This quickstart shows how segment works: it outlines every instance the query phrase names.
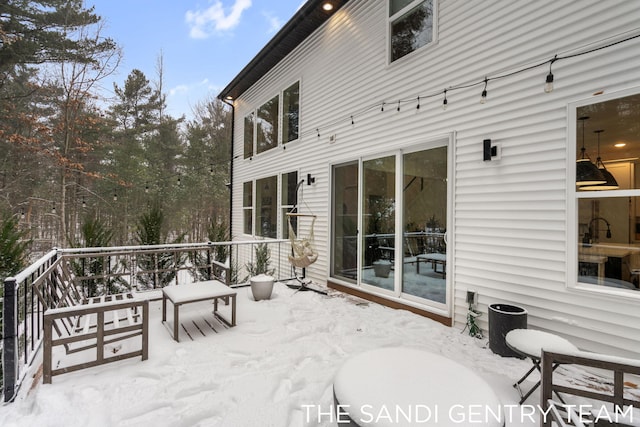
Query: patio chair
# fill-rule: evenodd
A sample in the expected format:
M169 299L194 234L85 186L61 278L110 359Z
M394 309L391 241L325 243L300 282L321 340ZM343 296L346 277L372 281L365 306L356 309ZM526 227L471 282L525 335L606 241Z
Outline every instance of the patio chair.
M553 410L558 405L551 400L552 393L559 393L591 399L613 407L606 415L614 414L616 419L597 419L602 413L597 411L607 407L592 406L593 418L589 424L597 427L606 425L623 426L635 426L640 425L640 413L633 413L629 416L630 411L640 406L640 396L631 382L625 382L625 375L640 376L640 360L582 351L566 352L547 351L543 349L541 353L541 373L542 377L541 400L541 411ZM603 381L595 386L583 388L573 385L560 385L554 381L554 368L557 364L578 366L590 369L594 368L612 373L612 378L603 377ZM541 417L541 427L548 427L552 425L553 417ZM618 408L619 412L614 411Z

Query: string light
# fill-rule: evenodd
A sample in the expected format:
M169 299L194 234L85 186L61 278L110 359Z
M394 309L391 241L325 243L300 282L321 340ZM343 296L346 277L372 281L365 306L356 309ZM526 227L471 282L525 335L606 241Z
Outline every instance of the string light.
M445 98L443 101L443 109L446 109L447 100L446 95L447 91L464 89L482 84L491 80L497 80L506 78L532 70L560 60L568 59L589 54L593 52L605 49L632 40L640 38L640 34L635 34L616 41L586 50L579 51L575 53L561 56L555 55L554 58L509 72L491 77L486 77L482 80L469 84L449 86L445 93ZM380 103L368 106L351 115L352 118L369 112L379 108L382 113L384 109L385 102L383 102L381 107ZM420 109L421 105L420 101L424 98L431 98L441 96L444 91L440 91L429 94L417 96L417 102L416 109ZM338 125L346 119L340 118L332 122L322 124L321 128L327 128ZM303 132L299 135L303 137L313 132L309 129L308 133ZM550 79L554 79L550 68ZM402 103L407 100L401 100ZM240 155L235 158L240 158Z
M82 207L85 208L86 208L87 205L86 202L85 196L83 196L82 199Z
M398 102L397 110L399 113L401 109L400 106L400 99Z
M149 182L145 183L145 193L148 193L149 191L149 187L148 183Z
M557 60L557 55L552 59L550 61L549 69L549 73L546 77L546 80L544 88L544 93L548 93L552 92L554 88L553 84L554 80L554 76L552 72L552 67L553 63Z
M116 191L114 188L113 201L117 201L118 200L118 196Z
M447 91L447 89L444 89L443 93L444 95L443 103L442 105L442 109L445 110L447 109L447 105L448 103L446 95Z
M180 186L181 186L181 178L182 177L178 176L177 181L177 185Z
M485 76L484 84L484 88L481 95L480 104L485 104L487 101L487 88L488 80Z
M21 218L24 219L25 217L25 213L24 209L21 209Z
M52 202L52 208L51 212L52 214L56 214L56 209L55 202L56 201Z
M351 125L354 125L354 119L352 114L351 117Z

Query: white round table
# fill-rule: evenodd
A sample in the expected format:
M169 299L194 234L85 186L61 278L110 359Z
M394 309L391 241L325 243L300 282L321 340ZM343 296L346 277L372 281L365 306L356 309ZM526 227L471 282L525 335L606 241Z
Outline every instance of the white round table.
M336 374L333 385L336 408L340 412L338 420L350 422L352 426L479 426L504 426L504 417L500 401L490 386L472 370L440 355L416 349L395 347L377 349L359 354L346 361Z
M505 341L508 347L523 357L529 358L533 366L512 386L518 390L521 397L520 404L522 405L527 399L540 385L540 379L525 393L520 386L530 374L536 370L541 373L541 365L540 367L542 349L553 352L568 353L573 353L579 350L576 346L569 341L557 335L542 331L530 329L515 329L508 332L505 337ZM554 370L560 365L555 363L552 368ZM564 402L561 396L557 395L559 399Z

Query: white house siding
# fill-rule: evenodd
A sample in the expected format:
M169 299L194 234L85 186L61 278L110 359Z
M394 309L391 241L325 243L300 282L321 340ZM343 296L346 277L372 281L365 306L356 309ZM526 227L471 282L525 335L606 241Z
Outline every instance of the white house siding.
M440 0L437 43L387 66L387 10L385 1L352 0L276 67L236 101L235 157L233 186L234 238L242 238L242 182L298 169L301 178L310 173L317 179L313 186L304 186L304 201L318 217L315 232L320 258L307 272L317 282L326 282L329 272L330 164L396 149L440 135L455 133L454 156L455 167L452 236L452 272L448 278L454 282L454 326L462 327L466 319L465 291L472 289L479 293L480 325L486 330L488 304L509 303L527 308L529 327L553 330L573 340L577 345L594 350L615 346L622 352L640 353L640 299L599 296L567 289L568 271L576 266L567 256L569 231L576 223L568 214L567 168L568 119L567 104L594 96L595 91L612 92L640 85L640 39L582 56L554 63L555 89L550 95L542 92L548 65L488 83L488 103L479 104L481 86L448 92L448 110L442 111L442 96L421 99L419 111L411 101L401 105L401 112L396 111L397 102L439 92L445 88L494 77L582 49L613 36L639 29L640 1L487 1L477 2ZM301 82L301 140L253 157L251 161L243 159L243 117L299 78ZM502 160L482 162L482 139L490 138L502 146ZM384 113L377 107L365 112L366 108L386 101ZM337 136L334 145L328 142L330 134Z

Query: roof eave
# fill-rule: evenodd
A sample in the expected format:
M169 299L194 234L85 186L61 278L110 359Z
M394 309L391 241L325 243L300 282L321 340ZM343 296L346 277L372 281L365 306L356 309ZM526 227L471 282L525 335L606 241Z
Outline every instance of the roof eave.
M300 45L303 41L323 24L349 0L330 0L329 2L333 5L333 9L329 11L323 10L323 5L328 0L308 0L284 26L218 95L218 99L236 99L272 69L293 50Z

